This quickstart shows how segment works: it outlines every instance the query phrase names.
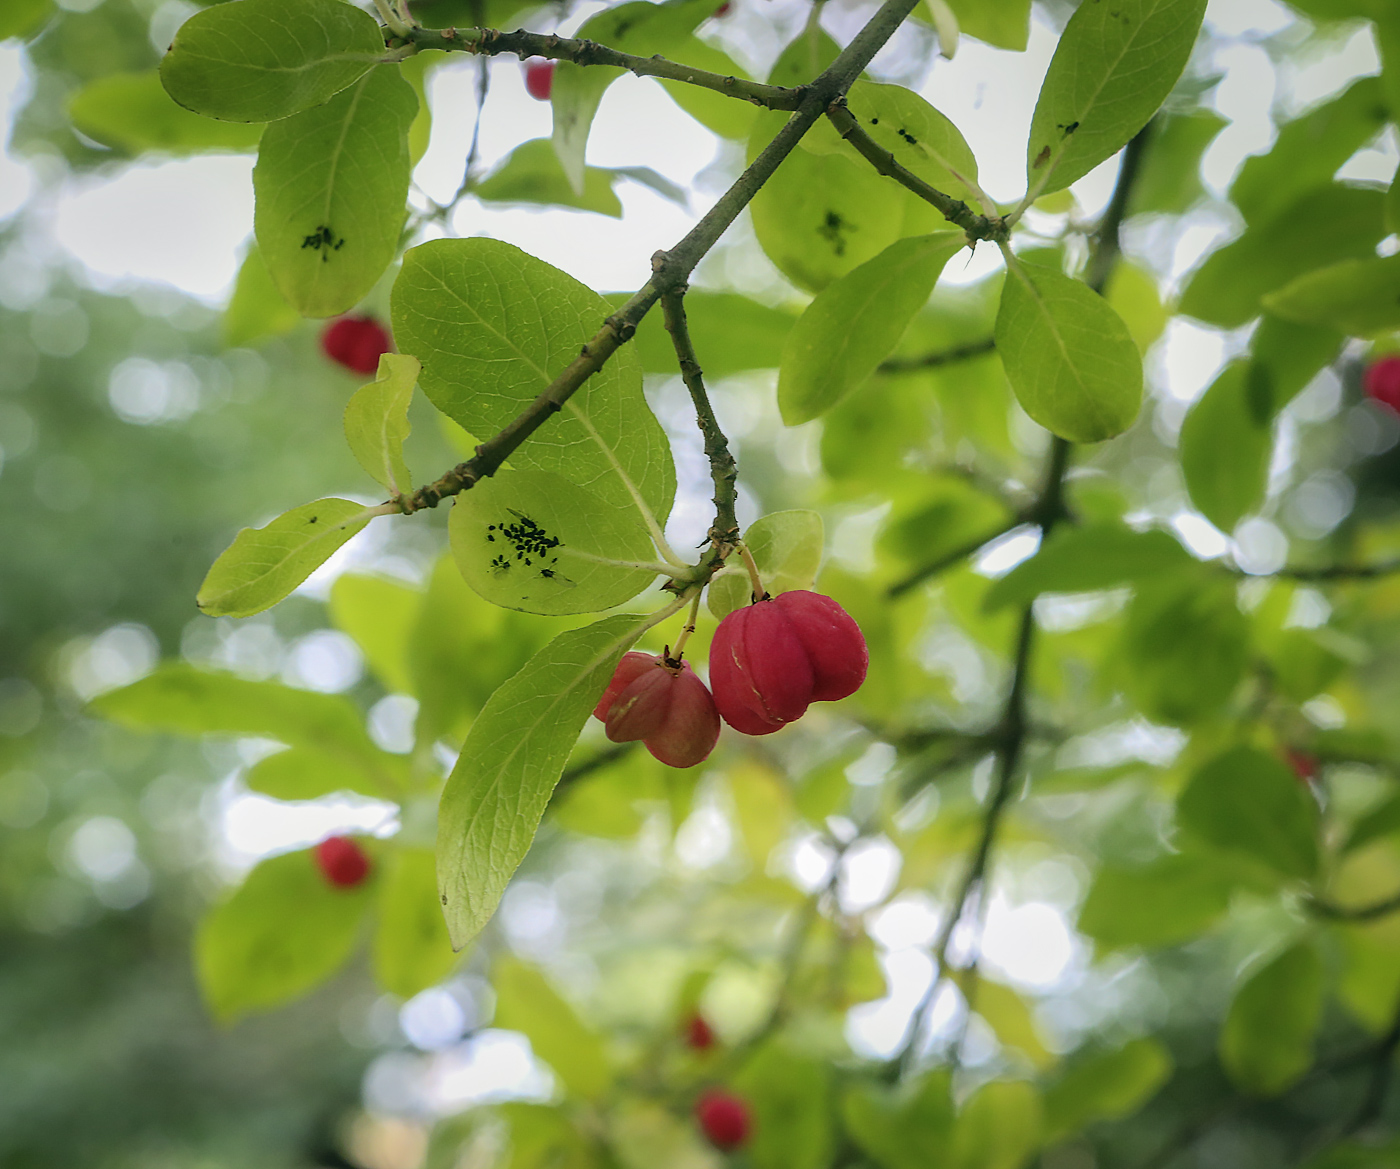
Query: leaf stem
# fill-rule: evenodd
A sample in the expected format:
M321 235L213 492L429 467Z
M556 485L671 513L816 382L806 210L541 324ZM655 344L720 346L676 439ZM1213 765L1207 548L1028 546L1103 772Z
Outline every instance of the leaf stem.
M411 30L400 18L391 5L388 0L374 0L375 7L384 23L393 35L398 38L405 38L409 36Z
M691 608L687 620L675 645L668 656L677 660L681 659L684 647L690 636L695 632L701 596L701 591L695 590L691 604Z
M935 368L982 356L995 350L994 338L989 337L948 349L910 357L889 357L878 366L878 373L896 373Z

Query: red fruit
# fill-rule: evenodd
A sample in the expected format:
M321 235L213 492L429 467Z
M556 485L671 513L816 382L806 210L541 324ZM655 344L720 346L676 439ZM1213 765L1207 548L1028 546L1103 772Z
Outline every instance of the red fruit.
M315 847L314 854L317 865L328 882L333 886L347 888L359 885L368 875L370 868L370 860L360 845L351 838L339 836L326 839Z
M525 87L529 95L540 101L550 101L552 85L556 64L553 60L532 60L525 65Z
M794 590L731 612L721 622L712 642L710 670L715 702L724 720L739 731L753 735L769 734L802 716L812 701L834 701L855 692L865 680L869 652L856 622L831 598L805 590Z
M708 1089L697 1099L694 1110L696 1118L702 1130L711 1143L724 1152L731 1151L744 1145L749 1138L752 1122L749 1106L743 1098L721 1089Z
M692 1013L686 1022L685 1027L685 1041L690 1048L697 1051L707 1051L716 1045L717 1040L713 1030L704 1017L697 1013Z
M380 354L392 351L392 343L388 333L373 317L342 317L327 325L321 336L321 348L326 357L351 370L364 375L377 372Z
M730 12L732 8L732 4L727 0L713 11L712 18L722 18Z
M1319 761L1313 754L1294 748L1288 748L1285 752L1286 760L1298 779L1307 782L1311 782L1317 777L1320 767Z
M687 662L674 669L658 656L637 652L625 653L593 715L605 723L607 737L614 742L642 741L649 751L663 763L677 768L692 767L707 758L717 741L721 723L712 695Z
M1400 414L1400 354L1390 354L1379 359L1368 367L1363 376L1363 389L1369 397L1393 411Z

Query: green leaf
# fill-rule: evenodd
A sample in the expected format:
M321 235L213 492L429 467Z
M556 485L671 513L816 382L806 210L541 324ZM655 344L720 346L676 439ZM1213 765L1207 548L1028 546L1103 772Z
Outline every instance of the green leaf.
M1194 563L1191 557L1174 537L1162 530L1138 532L1116 523L1098 523L1081 527L1059 528L1032 557L1028 558L990 586L982 602L988 613L1011 605L1024 605L1042 593L1066 593L1099 590L1158 576Z
M1376 244L1385 236L1383 192L1334 184L1307 191L1268 221L1249 226L1240 237L1211 254L1195 272L1181 295L1179 312L1229 329L1243 325L1259 313L1261 297L1308 272L1350 258L1362 259L1373 256Z
M231 347L245 346L263 338L287 333L300 323L302 317L282 296L273 283L255 243L249 246L235 282L234 290L224 314L223 331L225 344Z
M780 365L783 343L796 318L792 314L736 293L692 289L686 293L684 305L692 342L706 376L713 379L752 369L776 369ZM674 347L658 313L653 312L643 319L631 344L646 372L676 374L678 367Z
M757 107L728 95L675 80L661 79L660 84L680 108L717 136L743 142L749 137L757 112ZM723 76L747 80L750 76L735 60L722 50L690 34L673 46L667 56L674 61Z
M1202 23L1206 0L1092 0L1078 7L1061 36L1040 91L1031 126L1027 158L1028 200L1066 187L1120 150L1152 118L1182 73Z
M942 232L895 242L875 257L823 289L793 327L786 340L778 380L778 400L784 422L791 426L817 418L872 374L881 361L889 355L914 316L926 302L945 264L967 245L962 232Z
M287 117L320 104L356 81L384 55L384 39L378 23L368 14L338 0L300 0L293 6L278 0L235 0L196 13L179 28L159 70L162 82L174 101L199 114L233 122L267 122Z
M773 1041L752 1055L733 1085L753 1106L753 1134L744 1149L754 1169L823 1169L831 1163L834 1138L831 1069L825 1062L793 1053Z
M573 278L508 244L483 238L432 241L408 251L393 291L393 329L401 348L417 355L425 366L419 382L433 403L472 434L490 436L507 427L573 361L610 312L605 301ZM635 355L624 346L565 403L563 409L510 456L513 467L552 472L591 490L611 506L635 511L643 503L659 525L665 522L675 492L675 473L666 436L643 398L641 369Z
M1177 800L1177 821L1197 837L1223 850L1248 856L1288 878L1308 878L1316 872L1318 861L1318 807L1312 796L1284 762L1251 747L1238 746L1212 760L1197 770Z
M879 540L880 550L912 567L933 563L993 531L1010 526L1013 517L1006 505L956 474L924 475L912 510L896 509Z
M508 881L528 849L567 757L620 659L640 633L637 615L618 615L558 636L494 693L471 728L443 794L440 807L437 850L439 891L455 949L465 946L491 918Z
M1123 321L1140 352L1145 353L1164 331L1171 314L1162 303L1155 278L1135 264L1120 259L1115 265L1104 292L1105 299Z
M570 1005L558 995L538 970L513 957L495 963L492 972L492 984L496 997L495 1025L524 1033L530 1040L534 1054L548 1064L568 1091L588 1099L600 1098L611 1085L612 1078L601 1036L583 1023Z
M557 475L539 471L502 472L458 497L448 522L452 554L465 580L480 596L502 607L534 613L560 614L596 612L619 605L640 593L656 577L655 569L627 566L650 561L654 556L651 538L638 512L609 507L592 492Z
M1250 371L1251 393L1262 399L1266 392L1275 415L1309 384L1317 373L1335 359L1345 340L1344 336L1334 329L1321 326L1310 326L1288 321L1266 311L1251 339Z
M387 991L406 999L444 980L458 960L449 939L437 894L434 853L428 848L403 845L388 851L384 857L379 882L376 929L373 941L372 955L376 981Z
M1400 254L1386 257L1349 260L1307 273L1262 298L1263 305L1271 312L1288 321L1340 330L1353 336L1372 337L1400 328Z
M329 615L333 625L354 639L377 677L387 690L403 694L413 694L413 684L408 665L408 644L411 630L424 604L424 596L421 590L387 578L348 573L337 578L330 590Z
M954 1129L949 1169L1022 1169L1039 1146L1043 1124L1043 1108L1039 1093L1034 1085L1024 1081L1003 1080L986 1083L973 1092L960 1109Z
M296 747L269 755L251 766L244 775L245 785L251 790L285 801L304 801L347 790L380 799L386 794L381 776L397 772L401 783L407 778L400 760L379 751L364 752L360 766L343 756L315 748Z
M782 50L770 71L767 83L776 86L795 87L810 83L834 61L842 47L822 29L818 21L809 21L797 37Z
M255 151L263 131L263 125L222 122L195 114L174 102L162 86L158 72L112 74L88 83L69 98L68 111L75 127L84 134L129 155L158 151L178 156L210 151Z
M959 979L959 985L969 999L971 1007L991 1028L1000 1043L1018 1051L1038 1070L1043 1070L1054 1063L1057 1058L1047 1048L1030 1006L1024 998L1009 986L991 980L980 975L968 995L968 979Z
M261 862L232 896L208 913L198 927L195 938L195 963L201 991L212 1013L225 1024L249 1013L282 1005L323 983L343 965L354 947L373 884L370 880L352 888L332 886L317 869L311 851L303 850Z
M757 520L744 531L743 538L758 567L766 589L773 595L788 591L812 588L819 570L824 549L824 530L821 516L814 511L796 509L770 513ZM708 593L708 607L717 620L750 602L752 587L747 574L722 576L711 582ZM730 563L736 567L741 563L736 555Z
M1121 684L1127 694L1151 720L1186 725L1219 715L1230 699L1248 664L1249 623L1236 604L1234 582L1204 571L1176 574L1162 581L1141 580L1126 613L1119 649L1122 663Z
M685 0L681 3L658 4L637 0L600 12L586 20L574 35L578 38L594 41L638 56L673 56L676 47L684 44L695 27L712 12L707 0ZM591 126L604 92L625 70L597 65L585 67L566 61L558 61L552 82L553 144L568 180L578 194L584 191L586 145Z
M1183 942L1199 935L1209 928L1226 910L1232 887L1215 866L1196 855L1168 855L1144 867L1134 869L1105 864L1098 872L1080 912L1077 929L1107 947L1143 946L1160 947Z
M996 346L1015 394L1030 417L1059 436L1077 442L1098 442L1123 432L1137 416L1142 396L1142 360L1127 328L1107 302L1082 282L1049 268L1013 260L1004 285L994 331Z
M363 468L396 498L412 489L412 478L403 458L403 445L409 434L408 408L421 367L417 359L411 356L387 353L381 355L376 380L361 387L351 398L345 409L343 423L348 445Z
M1339 168L1381 130L1388 116L1379 78L1372 76L1359 79L1337 97L1283 125L1269 151L1246 159L1230 188L1229 197L1249 224L1265 223L1286 209L1288 205L1311 189L1327 185Z
M1151 1099L1169 1078L1173 1064L1169 1051L1156 1039L1143 1037L1131 1041L1118 1049L1096 1052L1077 1060L1046 1090L1045 1099L1047 1137L1057 1140L1078 1132L1095 1121L1121 1119L1134 1113Z
M790 154L750 203L755 233L764 252L790 281L813 293L877 255L902 236L926 233L942 221L930 206L883 177L862 160L860 165L838 154L817 154L799 148ZM750 143L750 158L763 148L784 123L787 115L760 113Z
M418 110L418 97L393 65L372 70L327 103L276 123L265 130L254 175L255 231L268 272L285 298L305 316L328 317L353 308L373 286L396 255L403 224L410 171L407 133Z
M994 46L1015 51L1024 51L1028 42L1031 6L1030 0L947 0L956 17L962 34L979 39Z
M1153 124L1152 137L1129 196L1128 216L1154 212L1180 215L1205 195L1200 173L1201 157L1229 121L1210 109L1192 108L1182 112L1169 114L1161 113Z
M1188 412L1181 429L1179 447L1183 475L1192 504L1222 531L1229 533L1244 516L1257 510L1265 500L1273 441L1273 410L1271 390L1253 366L1242 361L1230 364Z
M858 80L849 91L848 106L871 138L893 155L896 161L934 187L976 207L977 166L974 155L957 127L922 97L906 87ZM802 148L817 154L839 154L857 165L869 165L827 120L821 120L801 141Z
M1219 1038L1220 1059L1232 1081L1242 1090L1256 1096L1277 1096L1298 1082L1313 1062L1313 1040L1322 1018L1324 975L1321 958L1312 944L1302 941L1287 950L1256 972L1237 990Z
M853 1141L883 1169L924 1169L940 1160L950 1143L955 1119L949 1074L935 1070L897 1089L869 1084L858 1084L849 1089L842 1098L842 1114L846 1130Z
M54 9L51 0L9 0L2 11L0 9L0 41L15 37L26 38L38 31L52 14Z
M211 616L247 616L265 610L287 596L374 517L375 509L348 500L329 497L306 504L286 513L259 529L241 529L231 546L221 554L207 574L196 599L201 610Z
M491 173L471 190L475 197L486 202L565 206L620 218L622 213L621 202L613 190L616 172L593 167L585 168L582 191L575 192L549 139L540 138L527 141L514 149Z

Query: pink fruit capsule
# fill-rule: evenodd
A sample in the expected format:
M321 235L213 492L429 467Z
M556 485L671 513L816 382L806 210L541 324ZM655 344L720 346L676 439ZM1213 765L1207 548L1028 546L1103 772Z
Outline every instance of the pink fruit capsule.
M633 651L624 656L593 714L605 723L606 735L614 742L641 741L656 758L670 766L682 768L696 765L710 755L718 737L721 721L710 692L686 662L675 668L658 656Z

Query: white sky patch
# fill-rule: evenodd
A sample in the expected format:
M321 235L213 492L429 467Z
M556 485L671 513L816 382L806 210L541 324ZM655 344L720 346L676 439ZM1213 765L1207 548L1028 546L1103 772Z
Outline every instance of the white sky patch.
M990 905L982 940L982 954L987 966L1017 985L1044 990L1059 986L1070 972L1072 963L1079 955L1065 915L1056 906L1035 900L1012 908L1002 897L995 897Z
M29 82L24 66L22 50L18 43L0 44L0 127L4 128L4 141L8 144L8 129L15 113L29 93ZM25 203L31 193L34 181L31 168L22 161L11 156L7 148L0 156L0 223L12 215Z
M230 291L253 220L252 157L244 155L212 155L193 159L134 165L110 179L67 182L58 195L52 227L56 240L86 267L99 287L134 281L168 283L208 303L222 303Z

